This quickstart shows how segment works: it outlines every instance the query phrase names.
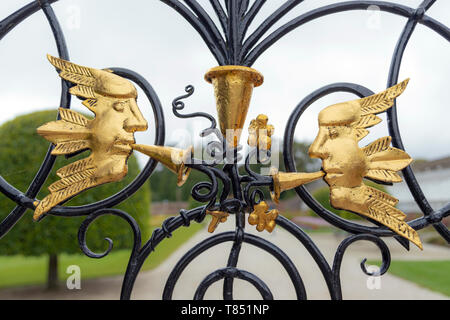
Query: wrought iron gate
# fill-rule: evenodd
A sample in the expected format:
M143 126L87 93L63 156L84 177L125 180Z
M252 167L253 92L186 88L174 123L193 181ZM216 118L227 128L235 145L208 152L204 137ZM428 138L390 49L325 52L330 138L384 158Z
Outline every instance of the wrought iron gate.
M262 205L264 201L263 187L274 189L274 175L264 176L252 171L249 164L251 158L255 157L261 163L258 148L252 149L245 159L246 175L239 175L237 163L242 155L239 147L227 141L217 127L215 117L201 112L183 114L184 105L182 101L193 94L195 88L188 86L184 95L174 100L172 107L174 115L180 118L204 117L211 121L211 126L201 132L201 136L214 135L216 140L207 147L211 157L220 152L227 161L221 169L215 161L198 161L185 164L187 168L202 171L210 180L197 184L192 191L192 197L206 205L190 210L181 209L179 216L168 218L142 246L140 227L130 215L113 207L125 200L145 183L156 167L157 161L151 158L133 182L115 195L98 202L76 207L57 205L44 214L69 217L84 216L85 220L80 226L78 236L80 248L88 257L101 258L107 255L112 248L112 240L108 239L110 248L104 253L93 253L86 244L86 234L89 226L102 215L115 215L125 220L129 225L134 237L134 243L122 286L121 299L129 299L137 276L143 264L157 245L178 228L203 221L208 213L220 222L221 214L234 215L236 223L235 231L219 233L203 241L187 252L173 269L167 280L162 299L170 299L178 279L190 262L206 250L221 243L233 242L227 265L207 275L197 288L194 299L202 299L206 291L214 282L224 279L223 299L233 299L233 279L238 278L251 283L260 293L264 299L273 299L272 293L262 279L247 271L237 268L242 243L249 243L267 252L280 262L287 271L292 282L298 299L306 299L307 295L302 279L295 265L281 249L264 239L245 232L245 213L255 213L255 207ZM303 14L286 23L264 38L269 29L303 0L287 0L248 36L247 31L266 0L257 0L251 3L247 0L209 0L220 22L220 26L216 26L203 7L195 0L161 0L184 18L200 35L220 66L241 66L250 68L261 54L289 32L309 22L331 14L353 10L366 10L370 6L376 6L382 11L407 18L407 22L395 48L388 76L387 88L397 85L404 51L417 24L423 24L450 42L450 29L441 23L426 15L427 11L437 0L425 0L417 9L391 2L381 1L345 1L322 7ZM370 227L346 220L322 207L300 183L295 189L299 197L320 217L336 227L352 234L341 242L335 254L333 265L328 263L316 245L302 229L281 215L272 216L278 226L292 234L314 259L326 282L331 299L342 299L340 275L341 263L347 248L356 241L365 240L373 242L380 249L383 259L380 274L384 274L390 266L390 252L382 237L394 237L408 249L409 242L381 224ZM55 146L51 144L39 170L24 194L0 176L0 191L18 205L0 224L0 236L5 235L24 214L27 209L35 210L39 202L35 198L52 169L56 156L52 154ZM284 135L283 156L288 172L296 172L292 147L296 125L302 114L314 101L326 95L337 92L350 92L361 98L373 95L372 90L353 83L335 83L316 90L299 103L289 118ZM51 6L56 0L36 0L18 10L0 22L0 39L37 11L42 10L49 21L57 46L59 57L64 60L69 60L69 54L62 30ZM424 195L409 165L402 172L413 197L422 211L423 216L407 223L411 229L420 230L430 225L449 243L450 233L441 221L450 214L450 203L437 210L432 208ZM152 105L156 131L155 146L163 146L165 135L163 109L157 95L150 84L136 72L121 68L111 68L112 73L136 83L145 93ZM389 131L394 148L404 150L394 101L393 107L386 109ZM60 106L70 109L70 81L62 81ZM370 275L362 261L361 266L363 272ZM268 224L262 225L261 229L268 228Z

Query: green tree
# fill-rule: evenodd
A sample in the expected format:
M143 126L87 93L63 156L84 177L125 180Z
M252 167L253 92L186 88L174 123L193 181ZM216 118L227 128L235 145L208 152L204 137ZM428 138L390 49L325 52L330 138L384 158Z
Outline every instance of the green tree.
M38 223L32 221L32 213L29 209L26 214L0 242L0 253L4 255L29 255L33 256L44 255L49 255L48 287L53 287L57 285L57 256L61 253L80 253L77 237L78 229L84 218L80 217L67 218L63 217L48 216ZM41 111L18 117L0 126L0 173L11 184L24 193L39 168L48 148L48 142L36 133L36 128L45 123L56 119L56 111ZM95 221L88 230L87 243L91 250L102 252L107 248L105 237L113 239L115 248L130 248L132 243L132 233L128 224L120 218L108 215ZM132 155L128 162L128 175L120 182L107 184L88 190L70 200L66 205L74 206L92 203L112 195L127 185L140 171L136 160ZM128 200L117 206L134 217L140 225L145 240L149 234L149 223L150 191L147 183ZM50 175L36 198L41 199L49 193L47 187L58 179L55 173L57 169L77 160L86 157L84 153L69 159L59 156ZM0 193L0 219L4 219L15 206L11 200Z

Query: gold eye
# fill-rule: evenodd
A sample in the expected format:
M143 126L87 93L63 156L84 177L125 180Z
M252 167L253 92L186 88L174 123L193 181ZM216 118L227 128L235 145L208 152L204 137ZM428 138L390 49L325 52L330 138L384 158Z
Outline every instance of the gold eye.
M336 129L332 128L330 129L329 130L329 135L331 139L334 139L338 137L338 133Z
M125 102L116 102L113 107L116 111L120 112L124 112L123 111L125 107Z

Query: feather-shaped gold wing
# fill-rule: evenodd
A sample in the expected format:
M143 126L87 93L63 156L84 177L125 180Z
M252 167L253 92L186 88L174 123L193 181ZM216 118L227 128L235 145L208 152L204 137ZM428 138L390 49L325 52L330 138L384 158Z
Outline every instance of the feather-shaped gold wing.
M406 238L423 250L423 247L419 236L417 232L405 222L406 215L400 210L394 207L398 201L398 200L383 192L367 186L365 186L365 195L367 199L365 203L366 208L358 207L352 208L357 212L369 217L374 220L388 227L401 236Z
M368 159L368 171L365 176L366 177L378 181L389 183L401 182L403 180L397 172L397 171L401 170L410 164L412 161L411 157L404 151L390 146L392 138L388 136L377 140L362 149Z
M53 183L49 187L50 194L40 201L37 206L34 213L34 219L36 220L43 214L47 212L56 205L69 199L80 192L98 185L100 184L94 175L95 169L92 165L91 167L85 164L91 162L91 157L87 158L64 167L58 171L58 175L63 177L62 179ZM73 170L77 167L82 170ZM84 161L84 165L80 163Z
M49 55L47 57L50 62L56 69L60 70L60 77L76 85L70 88L69 92L74 95L84 98L96 100L100 96L116 97L123 98L137 98L137 93L135 88L130 82L123 78L112 73L111 70L101 70L78 65L74 63Z
M362 139L367 136L369 132L366 128L372 127L378 124L383 120L375 115L383 112L392 107L396 98L402 94L406 88L410 80L408 79L388 89L381 93L373 95L369 97L363 98L356 101L361 107L360 111L362 116L358 122L353 124L354 129L355 127L356 135L358 141Z
M51 155L63 155L70 154L90 148L90 142L91 130L89 127L91 120L76 112L68 109L59 108L61 120L49 122L38 128L37 132L55 145ZM62 179L55 182L49 186L50 195L46 196L37 206L34 215L35 220L44 213L48 211L54 206L70 198L83 190L97 185L94 175L95 167L91 156L68 165L58 170L57 175Z
M96 97L94 89L96 85L96 80L94 76L94 71L87 67L81 66L65 60L57 58L47 54L47 57L51 64L60 71L60 77L77 85L71 88L70 88L69 92L74 95L86 98L94 98Z
M91 121L82 115L74 111L61 108L59 109L61 120L49 122L43 125L37 129L38 134L39 134L49 141L55 144L55 147L52 152L52 155L62 155L75 153L75 152L87 149L90 147L89 138L91 135L91 130L88 128Z
M366 116L372 114L378 114L385 111L393 106L395 99L403 93L409 83L409 79L408 79L378 94L373 95L359 100L361 107L361 115Z

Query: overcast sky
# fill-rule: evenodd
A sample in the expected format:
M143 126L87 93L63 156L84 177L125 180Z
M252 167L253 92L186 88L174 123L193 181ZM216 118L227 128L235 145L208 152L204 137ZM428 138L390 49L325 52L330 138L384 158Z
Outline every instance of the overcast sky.
M172 9L158 0L62 0L53 6L62 26L72 62L96 68L115 67L129 68L141 74L152 84L163 103L167 126L166 141L187 145L192 143L187 137L185 129L196 135L208 125L208 121L179 119L172 115L171 100L184 93L185 85L192 84L196 89L194 96L187 100L185 112L205 111L216 115L212 86L203 80L204 72L218 64L194 29ZM405 18L386 13L355 11L328 16L309 23L292 32L263 54L253 67L265 75L265 84L255 90L246 125L260 113L268 114L270 123L275 126L275 136L281 139L290 113L304 97L320 87L337 82L355 82L378 92L385 89L391 57L398 38L406 22ZM410 40L401 68L400 79L411 78L408 88L398 101L399 121L406 149L413 158L434 159L450 155L449 105L450 45L440 36L420 24ZM48 24L43 13L38 12L9 33L0 43L0 87L1 123L28 112L59 107L60 82L53 68L46 59L46 53L57 55L56 47ZM356 98L349 94L333 94L316 102L303 116L296 131L297 140L312 141L317 133L317 113L327 105ZM138 103L149 123L149 131L137 134L138 143L153 143L154 130L150 106L141 93ZM322 0L306 0L280 21L275 28L295 17L314 8L337 2ZM438 0L427 14L445 24L450 26L450 1ZM0 20L25 4L30 0L2 0L0 6ZM269 14L285 1L269 0L249 30L253 31ZM360 143L365 145L378 137L387 135L386 120ZM423 0L396 0L396 2L415 8ZM82 110L79 99L72 99L73 109ZM198 0L212 15L208 0Z

